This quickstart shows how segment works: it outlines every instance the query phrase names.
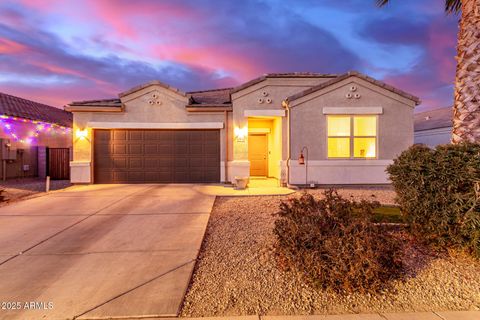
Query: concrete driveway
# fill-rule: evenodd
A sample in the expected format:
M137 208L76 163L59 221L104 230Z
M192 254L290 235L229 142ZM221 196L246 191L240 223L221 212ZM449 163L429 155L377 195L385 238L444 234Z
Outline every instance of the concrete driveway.
M0 300L3 304L0 310L0 319L59 319L74 318L78 319L147 316L174 316L179 311L201 244L215 196L201 192L201 187L189 185L90 185L73 187L44 196L23 201L0 208Z

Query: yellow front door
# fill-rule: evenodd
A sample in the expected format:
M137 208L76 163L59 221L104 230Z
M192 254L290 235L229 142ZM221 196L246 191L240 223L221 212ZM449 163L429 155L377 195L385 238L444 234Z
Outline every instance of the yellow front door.
M248 147L248 156L250 163L250 176L267 176L268 166L268 162L267 158L268 154L267 134L249 134Z

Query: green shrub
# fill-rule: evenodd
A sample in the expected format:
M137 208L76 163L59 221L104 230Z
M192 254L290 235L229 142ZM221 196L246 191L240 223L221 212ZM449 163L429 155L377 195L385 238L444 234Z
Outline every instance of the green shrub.
M298 199L292 199L281 204L280 211L276 214L279 218L275 222L274 233L276 237L276 248L277 256L282 267L296 270L315 286L326 289L332 289L338 292L352 292L356 291L367 292L376 291L385 287L389 280L400 276L403 267L400 257L400 243L381 227L370 222L373 210L379 206L378 202L363 201L359 202L342 198L335 190L326 190L324 199L317 200L307 192Z
M465 248L480 258L480 144L461 144L459 145L444 145L431 149L424 145L414 145L400 155L387 169L394 187L397 194L397 200L404 213L406 222L409 223L414 234L421 237L429 243L439 246L451 246Z

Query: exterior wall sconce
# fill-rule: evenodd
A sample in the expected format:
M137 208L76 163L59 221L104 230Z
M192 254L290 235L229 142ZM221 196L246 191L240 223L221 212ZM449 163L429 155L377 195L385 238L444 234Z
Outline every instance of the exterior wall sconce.
M248 132L248 127L244 126L246 127L241 128L237 127L234 128L234 134L237 142L245 142L245 137L247 136Z
M305 146L301 149L300 154L300 155L298 159L298 164L301 165L305 165L305 183L306 187L308 184L308 148ZM304 151L306 156L305 158L304 153Z
M76 138L81 140L85 140L88 136L88 130L86 129L77 129L76 132Z

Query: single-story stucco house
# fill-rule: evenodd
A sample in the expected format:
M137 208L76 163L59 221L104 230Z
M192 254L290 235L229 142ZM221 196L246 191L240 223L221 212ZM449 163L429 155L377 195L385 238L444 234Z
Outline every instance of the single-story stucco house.
M69 167L72 144L72 113L47 105L8 94L0 92L0 176L2 180L21 178L44 177L49 176L53 179L69 179Z
M447 144L451 141L453 125L453 111L451 106L448 107L440 108L433 110L417 113L414 116L414 143L425 144L431 147L441 144Z
M311 184L383 184L389 181L384 169L400 153L413 144L413 112L419 98L357 72L349 72L341 75L309 73L285 73L267 74L234 88L189 92L184 92L158 81L153 81L121 93L114 99L73 102L64 107L74 115L74 146L70 180L74 183L140 183L235 182L235 177L274 177L284 184L298 185Z

